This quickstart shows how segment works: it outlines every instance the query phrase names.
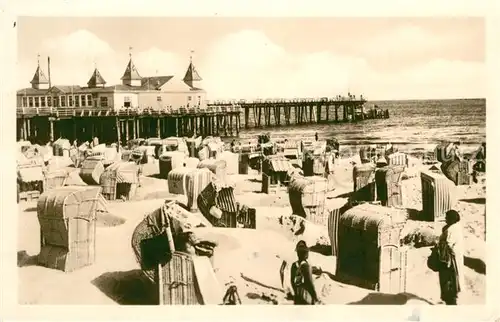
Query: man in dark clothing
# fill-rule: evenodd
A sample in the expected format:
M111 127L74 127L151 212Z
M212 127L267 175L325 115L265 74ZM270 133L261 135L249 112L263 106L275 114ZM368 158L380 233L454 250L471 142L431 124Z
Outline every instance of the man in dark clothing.
M309 252L306 242L302 240L297 243L296 250L298 258L298 261L292 264L291 271L291 282L294 293L294 305L313 305L319 302L316 292L312 276L312 271L311 267L307 261Z
M316 131L315 136L315 141L318 141L319 139L318 133Z

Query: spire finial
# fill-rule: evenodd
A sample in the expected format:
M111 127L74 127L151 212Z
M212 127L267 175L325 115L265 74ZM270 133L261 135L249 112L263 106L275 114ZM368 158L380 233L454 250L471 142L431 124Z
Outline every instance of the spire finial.
M193 53L194 55L194 50L191 50L190 53L191 53L190 58L190 63L192 63Z
M129 46L129 56L131 59L132 55L132 51L133 47L131 46Z
M40 55L38 52L37 57L37 61L39 67L40 64Z

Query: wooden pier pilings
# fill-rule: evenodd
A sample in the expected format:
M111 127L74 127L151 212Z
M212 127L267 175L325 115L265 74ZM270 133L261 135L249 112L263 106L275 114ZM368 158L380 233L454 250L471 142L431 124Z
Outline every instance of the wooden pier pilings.
M215 136L238 136L240 129L240 107L223 107L216 108L212 107L205 109L175 109L155 110L149 109L143 110L133 109L119 110L92 108L17 108L17 139L29 140L34 143L44 144L49 141L53 141L61 137L71 140L88 141L95 137L99 137L100 142L106 143L119 142L123 144L130 139L138 138L201 135L205 137L210 135Z
M353 122L365 119L388 118L389 116L387 111L381 111L384 113L373 113L373 110L365 111L364 105L367 101L363 99L347 98L349 99L339 98L330 99L328 98L321 98L317 99L300 99L288 100L282 99L246 101L245 100L225 102L217 101L212 104L215 106L230 106L236 104L241 107L244 117L244 128L257 127L266 127L281 126L328 123L339 122Z
M41 144L61 138L80 141L88 141L95 137L104 143L120 142L122 144L131 139L138 138L199 135L204 136L220 136L227 137L238 136L241 128L301 125L317 123L352 122L366 119L389 118L388 111L374 110L364 111L364 99L333 99L324 98L320 99L272 100L217 102L209 104L207 108L150 109L129 108L116 110L108 108L17 108L17 140L22 139ZM240 119L243 114L243 125Z

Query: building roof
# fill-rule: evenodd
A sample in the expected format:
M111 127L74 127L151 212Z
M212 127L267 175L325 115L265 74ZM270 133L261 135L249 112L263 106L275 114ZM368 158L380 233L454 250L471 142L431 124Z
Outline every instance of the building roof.
M192 62L191 61L189 65L183 80L184 82L197 81L201 81L202 79L198 73Z
M178 78L173 77L173 78L161 88L162 91L173 92L171 91L187 92L192 91L192 87L191 87L185 82Z
M99 87L95 87L94 80L96 81L96 84L105 84L104 80L97 69L96 69L88 83L88 87L84 87L77 85L55 85L48 89L41 89L25 88L17 91L17 95L23 96L26 95L39 95L62 94L102 93L117 92L130 92L153 91L158 91L164 87L163 90L168 91L201 91L201 89L192 87L181 81L172 81L174 77L172 76L158 76L141 78L141 86L134 86L121 84ZM168 83L168 87L163 86Z
M26 95L45 95L49 92L48 91L47 89L36 89L29 87L31 88L24 88L17 91L17 95L23 96Z
M87 84L90 87L95 87L98 85L105 85L106 83L106 82L101 75L97 68L96 67L92 75Z
M121 78L121 80L141 80L142 78L139 74L131 58L130 58L129 62L123 75Z
M47 92L68 93L82 92L82 88L78 85L55 85L51 87Z
M44 73L41 69L39 65L38 65L34 75L33 78L30 83L33 84L47 84L49 83L47 78Z
M157 76L153 77L146 77L142 78L141 83L141 87L146 90L156 90L160 89L163 85L170 81L173 77L174 76Z

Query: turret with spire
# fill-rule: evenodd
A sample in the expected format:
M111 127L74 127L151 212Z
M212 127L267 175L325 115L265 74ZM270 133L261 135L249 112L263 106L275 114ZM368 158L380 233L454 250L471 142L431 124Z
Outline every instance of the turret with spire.
M121 76L122 83L123 85L134 86L141 86L141 82L142 78L139 74L132 60L132 52L131 54L132 47L129 47L130 53L129 51L129 56L130 58L128 64L124 73L122 77Z
M202 79L198 73L192 61L192 55L193 51L191 51L190 62L187 70L185 75L183 79L184 82L193 89L200 89Z
M31 79L31 84L33 89L48 89L49 87L49 82L47 78L42 70L40 66L40 55L38 55L37 69L36 70L32 80Z
M87 84L89 88L102 87L104 87L106 83L106 82L102 76L97 68L97 66L96 65L93 73Z

